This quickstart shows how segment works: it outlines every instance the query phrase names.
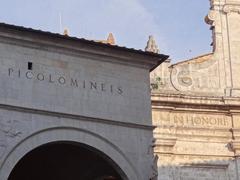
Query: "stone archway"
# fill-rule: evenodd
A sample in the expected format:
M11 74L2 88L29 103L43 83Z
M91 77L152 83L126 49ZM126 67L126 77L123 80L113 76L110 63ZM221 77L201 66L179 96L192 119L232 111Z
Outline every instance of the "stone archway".
M78 179L87 180L122 180L123 172L108 156L94 148L83 144L70 142L55 142L43 145L34 149L25 155L16 165L9 176L8 180L20 180L24 179L45 180L54 180L52 179L65 180L67 179L72 180L80 180Z
M0 166L0 180L6 180L10 177L12 172L17 165L27 154L40 147L47 145L53 144L57 142L65 142L83 147L87 147L93 150L96 154L100 153L101 157L111 165L111 167L115 169L123 180L134 179L139 179L139 174L134 167L131 162L119 148L109 141L101 136L92 132L82 129L70 127L57 127L51 128L41 130L30 135L17 144L16 146L10 150Z

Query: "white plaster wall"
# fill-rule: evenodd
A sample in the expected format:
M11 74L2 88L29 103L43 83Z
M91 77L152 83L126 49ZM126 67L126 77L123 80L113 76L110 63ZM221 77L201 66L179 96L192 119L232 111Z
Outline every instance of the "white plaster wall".
M110 120L135 123L140 124L151 125L151 115L149 81L149 71L145 69L107 62L98 61L97 55L94 60L89 58L69 56L63 54L11 45L4 44L0 44L0 73L1 77L0 82L3 86L0 90L0 103L5 104L28 107L39 109L85 116L96 117ZM33 62L33 69L30 73L27 68L29 62ZM78 87L71 85L71 78L78 81ZM66 83L60 84L57 79L64 76ZM90 86L90 82L97 83L97 90ZM104 84L104 91L100 89L102 84ZM85 89L83 83L85 80ZM65 82L62 78L60 81ZM20 71L20 79L19 76L19 69Z
M84 56L69 55L63 54L60 50L52 51L51 47L48 51L32 48L25 47L24 45L15 45L4 42L0 39L0 144L0 180L6 180L13 167L26 153L43 144L55 141L72 141L87 144L103 152L115 161L126 174L129 180L148 180L152 170L152 153L151 149L152 141L152 130L149 79L149 73L147 69L128 65L106 61L99 60L97 55L91 54L91 58ZM91 88L88 83L85 88L82 81L97 83L97 88ZM71 85L71 78L78 80L78 87ZM28 71L28 62L33 63L33 69ZM57 78L64 77L60 83ZM105 84L103 90L101 84Z
M91 120L85 120L69 118L63 118L59 116L52 116L19 112L10 110L5 110L1 109L0 112L1 116L0 121L1 126L0 131L0 180L6 180L9 174L19 160L27 153L37 147L50 142L59 141L71 141L86 144L95 148L101 151L110 157L127 175L128 179L145 180L148 178L151 171L151 154L149 154L149 148L152 132L148 130L133 128L98 122L91 122Z

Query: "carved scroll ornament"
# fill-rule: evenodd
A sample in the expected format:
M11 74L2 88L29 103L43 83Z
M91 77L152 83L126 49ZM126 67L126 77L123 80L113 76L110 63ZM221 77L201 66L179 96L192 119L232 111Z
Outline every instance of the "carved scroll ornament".
M227 14L230 13L236 13L240 14L240 5L236 4L226 4L225 6L224 4L223 11L223 12Z
M0 159L3 156L6 150L8 145L8 141L10 141L15 138L21 137L22 133L22 123L20 121L16 120L6 120L0 117Z

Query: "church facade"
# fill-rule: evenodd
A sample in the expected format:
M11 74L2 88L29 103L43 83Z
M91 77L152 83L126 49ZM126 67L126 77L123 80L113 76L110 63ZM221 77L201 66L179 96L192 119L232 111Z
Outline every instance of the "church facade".
M163 63L155 70L151 74L152 102L152 106L153 124L157 127L154 131L155 143L155 152L158 156L158 180L238 180L240 177L240 79L240 0L210 0L211 6L209 13L205 19L213 33L213 52L196 57L192 59L173 64L168 60Z

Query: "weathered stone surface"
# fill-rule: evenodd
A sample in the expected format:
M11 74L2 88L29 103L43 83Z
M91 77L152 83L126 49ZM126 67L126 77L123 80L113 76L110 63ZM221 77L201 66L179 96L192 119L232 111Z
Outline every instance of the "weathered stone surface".
M198 57L171 65L170 61L165 62L159 66L156 70L151 73L152 103L152 108L153 124L157 126L153 133L156 140L154 152L159 156L158 166L159 170L159 180L232 180L239 179L240 169L239 161L240 143L240 95L239 91L240 83L240 10L240 1L222 0L211 0L211 9L205 20L211 27L213 31L213 53L202 55Z

